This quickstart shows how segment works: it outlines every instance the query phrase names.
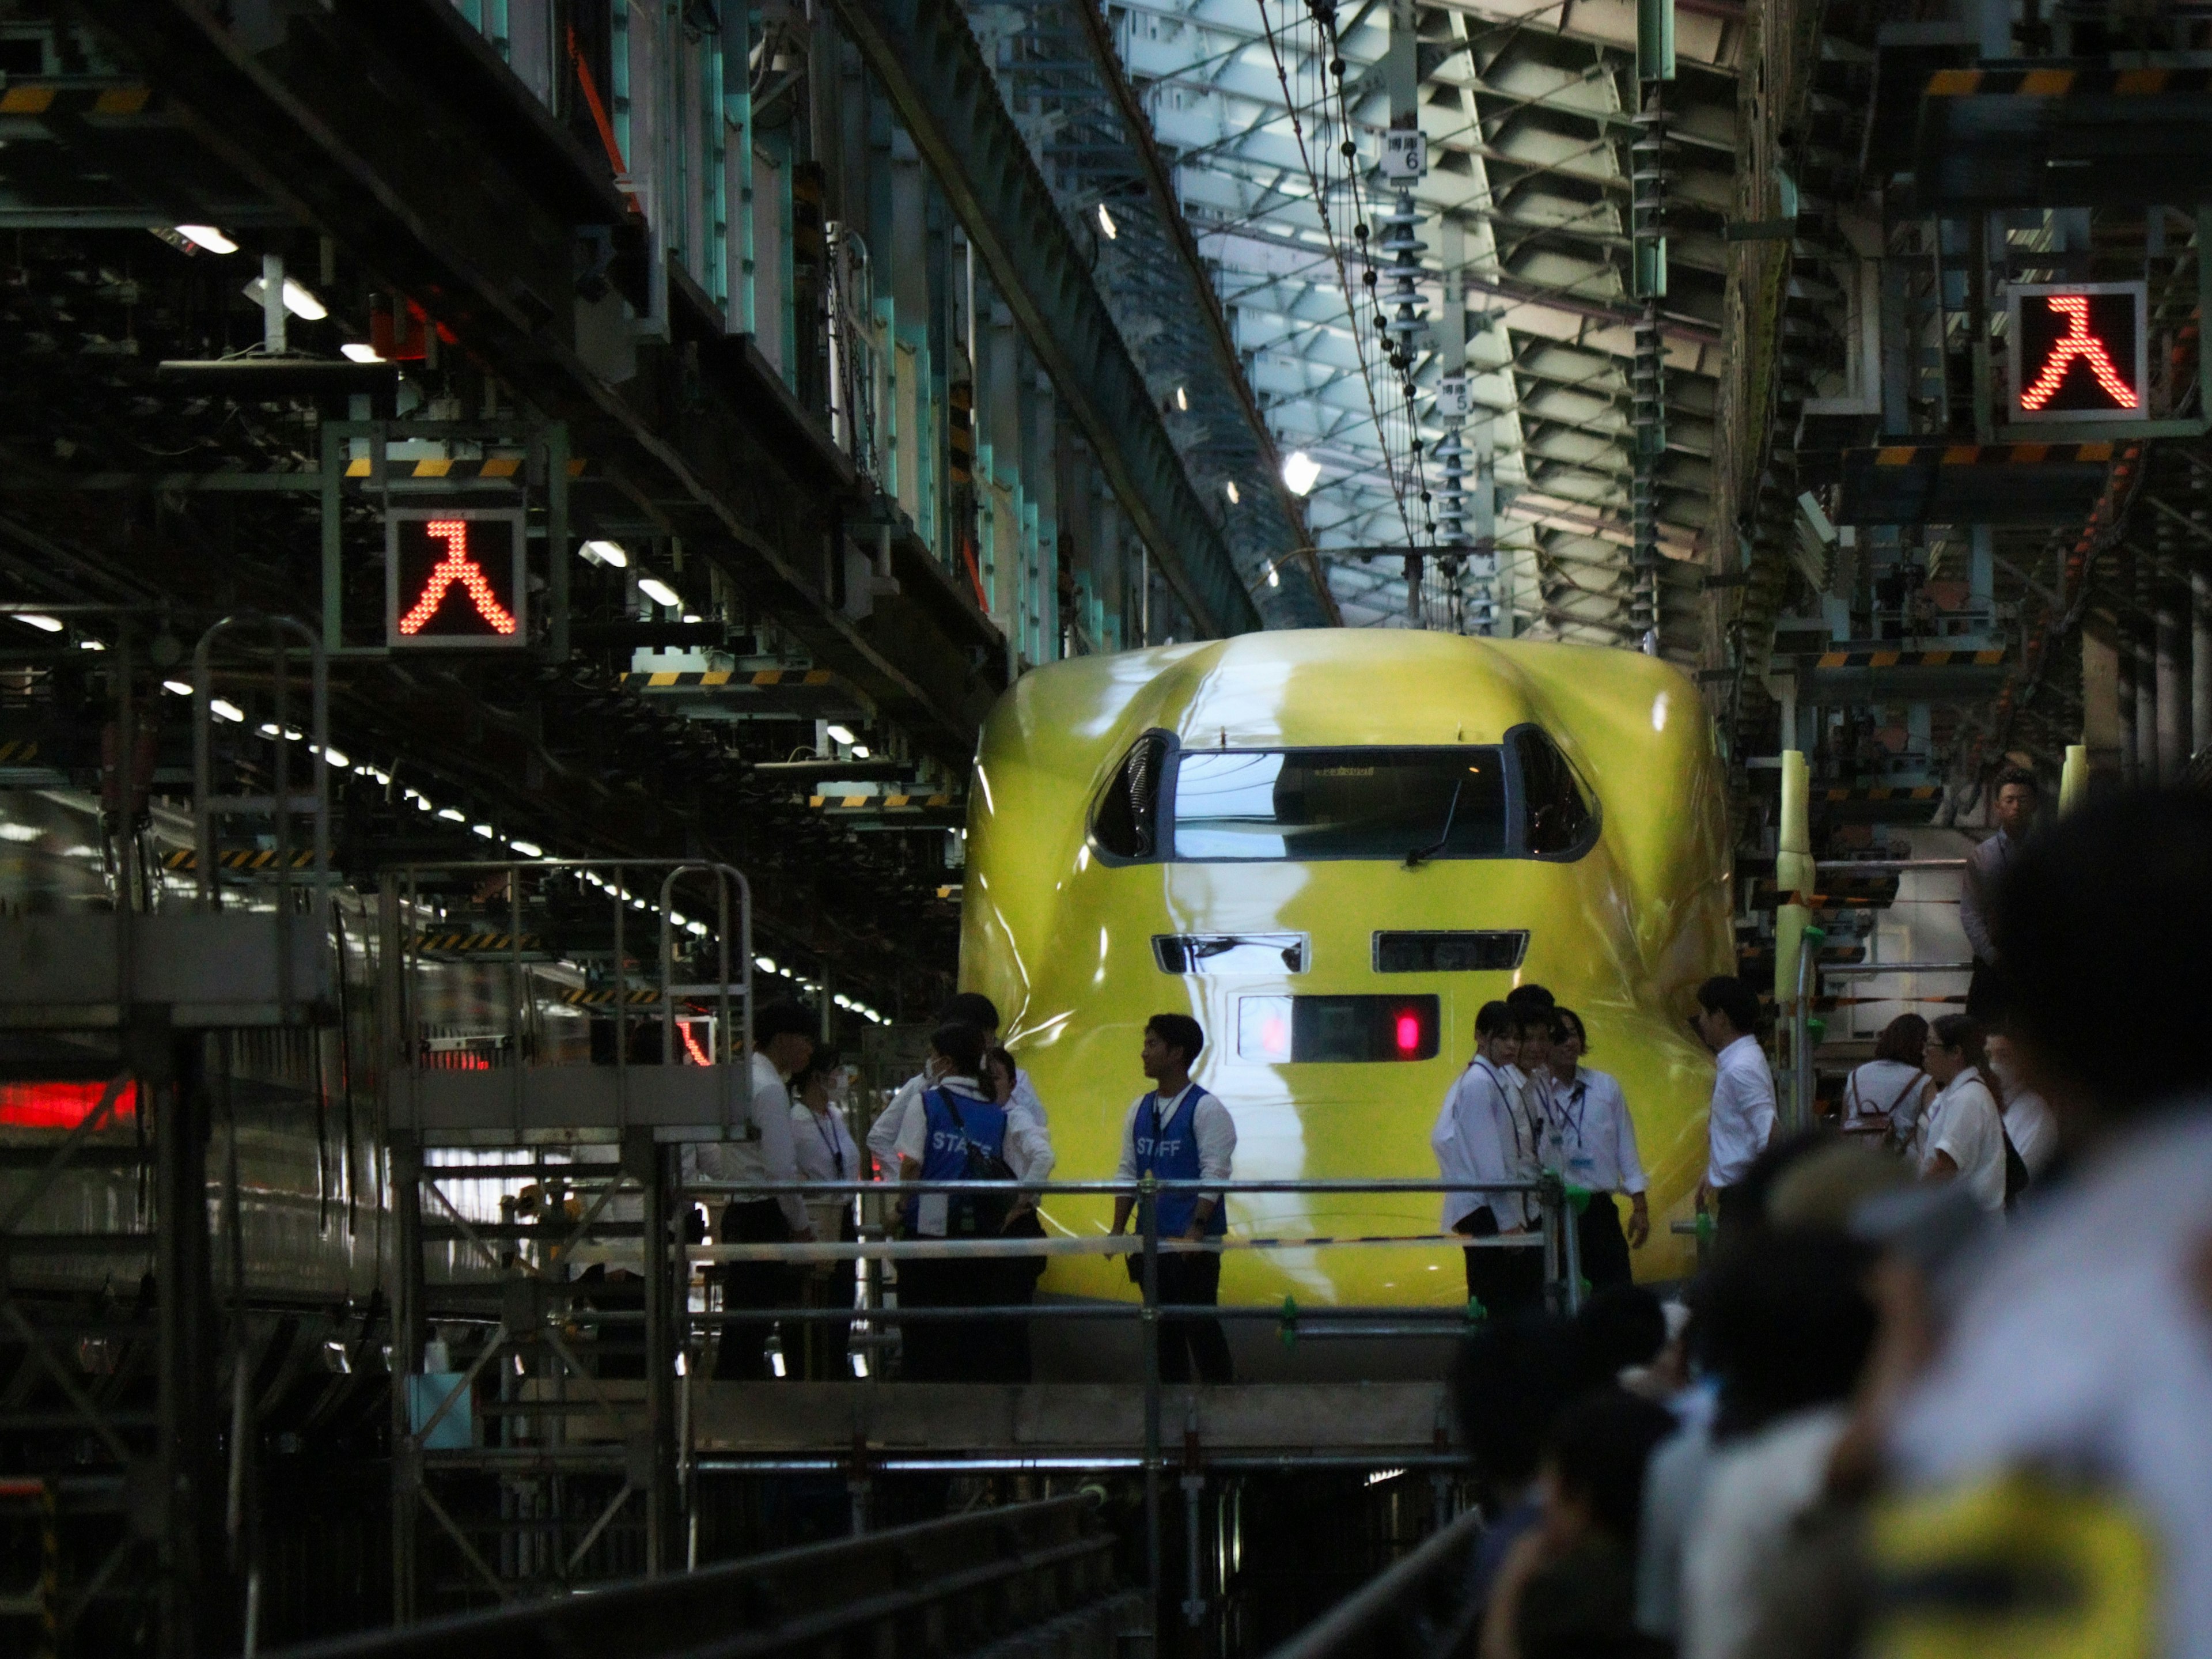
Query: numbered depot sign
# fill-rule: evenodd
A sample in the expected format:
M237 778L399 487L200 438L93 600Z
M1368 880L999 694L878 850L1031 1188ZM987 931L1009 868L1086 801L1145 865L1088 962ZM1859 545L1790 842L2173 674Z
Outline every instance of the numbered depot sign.
M1425 135L1417 130L1395 129L1385 132L1380 162L1381 176L1388 182L1403 185L1417 184L1427 173Z
M387 513L387 644L394 647L501 648L526 646L526 543L520 512L488 509L395 508Z
M2022 422L2090 420L2137 421L2147 419L2146 284L2136 283L2015 285L2009 289L2010 419Z

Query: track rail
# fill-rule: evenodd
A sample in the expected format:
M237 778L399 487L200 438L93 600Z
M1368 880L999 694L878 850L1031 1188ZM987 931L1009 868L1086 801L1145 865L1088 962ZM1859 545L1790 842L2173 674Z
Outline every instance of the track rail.
M701 1571L284 1650L279 1659L477 1659L496 1653L591 1654L593 1659L672 1659L672 1656L862 1655L881 1659L927 1652L977 1652L1050 1626L1066 1653L1111 1655L1118 1635L1150 1629L1142 1596L1122 1588L1115 1571L1115 1541L1087 1497L1067 1497L969 1513L930 1522L780 1552Z

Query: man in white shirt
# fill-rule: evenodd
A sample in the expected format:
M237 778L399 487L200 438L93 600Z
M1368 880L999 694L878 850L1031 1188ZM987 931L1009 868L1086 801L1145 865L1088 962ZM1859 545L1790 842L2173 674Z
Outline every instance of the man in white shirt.
M1757 1219L1745 1212L1739 1186L1771 1139L1777 1115L1771 1073L1755 1034L1759 1013L1756 996L1739 978L1716 975L1698 988L1697 1030L1716 1056L1716 1074L1708 1124L1710 1161L1698 1194L1698 1207L1714 1209L1720 1230L1737 1233Z
M1451 1182L1504 1183L1526 1180L1525 1170L1539 1152L1534 1127L1522 1114L1504 1072L1520 1054L1523 1014L1503 1001L1492 1001L1477 1012L1475 1056L1445 1095L1430 1138L1442 1180ZM1468 1296L1494 1317L1542 1306L1542 1250L1532 1247L1468 1246L1463 1251ZM1453 1190L1443 1194L1442 1224L1446 1231L1479 1238L1523 1234L1531 1221L1533 1200L1521 1193Z
M800 1179L794 1148L791 1103L785 1079L807 1064L812 1054L817 1022L811 1012L793 1002L775 1002L756 1013L745 1138L686 1146L686 1182L795 1182ZM805 1203L797 1194L751 1194L741 1189L729 1194L715 1230L715 1242L726 1244L811 1242L815 1237ZM787 1265L771 1261L726 1263L721 1271L724 1312L791 1305L797 1278ZM771 1374L764 1349L774 1328L769 1321L725 1319L717 1352L714 1380L763 1380Z
M1969 852L1959 902L1959 919L1972 951L1974 964L1967 994L1966 1013L1985 1025L1995 1024L2002 1015L1998 950L1989 921L1994 892L2032 830L2039 800L2039 789L2033 773L2021 768L2007 768L1992 784L1991 805L1995 832Z
M867 1148L887 1178L895 1176L897 1166L895 1144L909 1110L937 1080L926 1067L901 1085L872 1124L866 1137ZM958 1024L974 1027L981 1034L986 1049L999 1045L1000 1013L991 1000L979 993L964 992L950 998L939 1016L939 1025ZM1047 1126L1045 1109L1026 1070L1017 1070L1013 1093L1007 1103L1008 1113L1043 1133Z
M1128 1182L1146 1175L1170 1182L1225 1182L1232 1176L1237 1134L1233 1120L1223 1103L1192 1079L1190 1071L1204 1045L1202 1028L1188 1014L1153 1015L1146 1026L1139 1062L1154 1087L1134 1101L1126 1118L1116 1180ZM1233 1380L1232 1356L1218 1319L1184 1316L1160 1319L1159 1376L1164 1382L1203 1382L1224 1384ZM1223 1258L1218 1250L1162 1251L1158 1264L1157 1292L1160 1307L1217 1306ZM1162 1192L1155 1200L1158 1237L1194 1243L1222 1239L1227 1228L1224 1194L1200 1188ZM1130 1222L1138 1200L1123 1194L1115 1198L1112 1231L1118 1236ZM1130 1257L1133 1278L1141 1273L1141 1258Z

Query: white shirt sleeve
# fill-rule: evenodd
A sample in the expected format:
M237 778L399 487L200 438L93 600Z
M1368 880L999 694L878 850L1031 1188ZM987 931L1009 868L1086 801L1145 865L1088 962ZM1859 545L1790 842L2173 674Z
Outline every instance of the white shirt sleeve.
M866 1136L866 1147L883 1168L887 1178L896 1179L898 1172L895 1146L909 1105L919 1100L927 1085L926 1074L918 1074L900 1086L871 1127Z
M887 1159L890 1178L899 1179L902 1158L911 1158L919 1164L924 1160L927 1140L927 1110L921 1091L916 1091L902 1109L894 1101L894 1108L901 1112L897 1121L891 1127ZM871 1131L871 1146L875 1143L877 1132ZM879 1120L878 1129L884 1127Z
M1015 1084L1009 1103L1010 1109L1022 1109L1033 1115L1040 1128L1047 1123L1047 1114L1029 1073L1024 1069L1017 1068Z
M1126 1115L1120 1156L1115 1179L1125 1182L1134 1181L1138 1175L1135 1144L1135 1133L1139 1114L1142 1108L1145 1097L1139 1096L1132 1104Z
M801 1179L796 1162L789 1096L781 1080L772 1089L764 1087L756 1091L751 1109L752 1120L760 1132L759 1147L766 1179L775 1182L794 1182ZM811 1227L804 1201L797 1194L779 1194L775 1199L788 1225L796 1232Z
M1232 1115L1223 1103L1209 1092L1200 1099L1194 1114L1194 1127L1200 1162L1200 1179L1209 1182L1225 1182L1232 1177L1237 1133ZM1203 1191L1200 1196L1212 1199L1218 1206L1224 1201L1224 1194L1218 1191Z
M1617 1079L1610 1079L1607 1091L1607 1108L1612 1116L1614 1159L1622 1192L1632 1196L1646 1192L1648 1182L1641 1161L1633 1121L1625 1099L1625 1095Z
M1056 1163L1056 1154L1046 1131L1025 1115L1007 1114L1005 1154L1006 1163L1018 1181L1039 1184L1048 1180Z

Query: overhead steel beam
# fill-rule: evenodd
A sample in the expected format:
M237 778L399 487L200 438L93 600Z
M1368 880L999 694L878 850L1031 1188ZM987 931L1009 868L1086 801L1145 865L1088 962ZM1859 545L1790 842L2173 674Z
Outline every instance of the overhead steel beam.
M1300 543L1299 558L1328 622L1340 626L1342 620L1322 564L1311 547L1302 503L1283 482L1281 459L1271 432L1259 410L1219 300L1205 268L1146 112L1124 73L1102 10L1090 0L1063 0L1079 21L1097 73L1109 89L1139 161L1157 216L1170 235L1196 299L1207 339L1220 373L1231 387L1253 436L1279 506Z
M1066 405L1083 428L1124 511L1200 628L1222 636L1261 629L1261 617L1223 537L1194 488L1020 131L1000 96L993 73L956 0L833 0L837 15L883 86Z

